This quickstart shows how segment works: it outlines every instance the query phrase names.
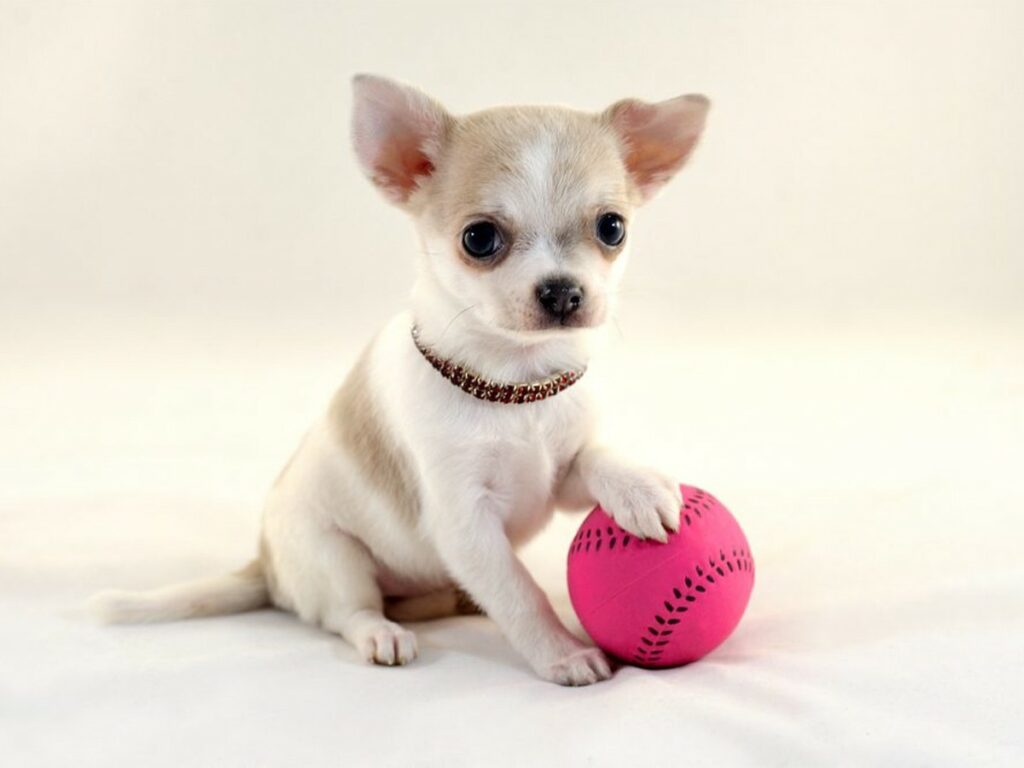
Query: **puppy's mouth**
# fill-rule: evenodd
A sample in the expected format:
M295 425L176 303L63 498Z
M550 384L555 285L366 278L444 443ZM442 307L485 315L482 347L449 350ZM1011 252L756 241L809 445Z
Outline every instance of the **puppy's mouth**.
M599 327L604 323L603 312L598 312L589 308L561 316L554 316L548 313L538 312L531 313L515 330L533 335L566 334Z
M576 330L590 328L594 327L599 324L592 321L590 317L577 314L559 318L543 317L539 317L535 319L529 329L533 331L552 331L557 332L562 331L569 332Z
M604 326L607 314L605 306L596 304L562 316L549 313L538 309L520 307L509 307L502 313L490 318L467 311L459 315L459 321L469 320L474 315L471 322L481 330L488 329L507 339L522 343L532 344L553 338L574 336Z

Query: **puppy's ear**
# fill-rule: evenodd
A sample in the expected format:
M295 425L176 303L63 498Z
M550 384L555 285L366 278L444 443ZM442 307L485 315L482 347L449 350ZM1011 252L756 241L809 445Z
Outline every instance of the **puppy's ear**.
M686 162L701 135L710 103L706 96L690 94L655 103L649 103L634 99L625 99L609 107L602 116L619 137L627 169L643 200L649 200Z
M352 126L352 138L356 154L363 171L378 188L394 203L405 204L422 181L433 172L436 160L453 121L442 106L418 90L380 76L359 74L353 78L354 104Z

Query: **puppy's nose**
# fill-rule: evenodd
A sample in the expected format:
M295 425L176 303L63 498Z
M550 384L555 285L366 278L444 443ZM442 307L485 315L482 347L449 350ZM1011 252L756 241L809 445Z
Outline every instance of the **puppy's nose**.
M583 300L583 288L571 279L561 277L544 281L537 288L536 295L540 304L549 315L560 320L563 324L568 317L581 307Z

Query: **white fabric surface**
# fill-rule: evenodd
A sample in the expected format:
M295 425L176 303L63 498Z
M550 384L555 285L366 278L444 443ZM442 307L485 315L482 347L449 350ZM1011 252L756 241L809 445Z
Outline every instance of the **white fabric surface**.
M568 690L537 680L486 618L459 618L416 626L423 656L408 669L365 666L342 641L272 611L168 625L121 628L94 627L77 609L81 599L100 587L143 588L236 567L253 552L261 494L357 351L330 333L135 322L82 324L10 339L0 382L0 763L8 766L537 765L1020 765L1024 759L1021 712L1024 571L1020 560L1024 407L1019 329L846 332L744 337L669 328L672 346L636 339L629 327L608 353L610 428L621 446L715 492L743 523L758 561L758 579L749 612L732 638L705 661L659 673L625 667L607 684ZM572 622L564 581L564 552L578 520L560 517L524 555L562 615Z

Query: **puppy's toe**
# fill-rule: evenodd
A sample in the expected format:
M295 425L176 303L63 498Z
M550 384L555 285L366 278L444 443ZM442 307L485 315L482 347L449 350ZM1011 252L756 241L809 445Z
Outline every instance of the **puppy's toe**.
M402 665L408 664L418 657L418 646L416 636L413 632L400 627L401 631L397 634L395 643L397 664Z
M418 651L416 638L414 633L392 622L385 621L369 630L357 646L365 659L375 664L387 666L404 665L411 662L417 657Z
M556 661L547 668L544 675L546 679L564 686L583 686L593 684L610 678L613 673L610 663L602 651L593 647L586 647L575 651Z

